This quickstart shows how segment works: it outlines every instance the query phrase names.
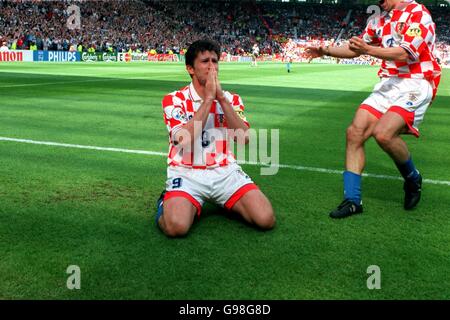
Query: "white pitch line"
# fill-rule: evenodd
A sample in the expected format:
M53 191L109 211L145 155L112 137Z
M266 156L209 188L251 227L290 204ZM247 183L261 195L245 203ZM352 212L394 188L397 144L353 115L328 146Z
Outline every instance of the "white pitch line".
M26 139L20 139L4 137L0 137L0 141L7 141L23 143L52 146L72 148L87 149L94 150L107 151L127 153L138 154L152 155L163 156L167 156L167 153L149 151L141 150L134 150L117 148L101 147L84 145L70 144L52 142L42 141L38 141Z
M167 156L168 153L151 151L127 149L119 148L103 147L84 145L60 143L56 142L40 141L25 139L21 139L5 137L0 137L0 141L5 141L40 145L44 145L60 147L73 148L106 151L148 155L155 156ZM304 171L337 174L342 174L343 170L336 170L324 168L311 167L294 165L279 164L272 166L283 168ZM363 173L363 176L373 178L393 180L403 180L401 177L395 176L366 173ZM439 185L445 185L450 186L450 181L440 180L424 179L423 182L425 183ZM270 166L270 164L266 164L253 162L239 162L240 164L244 164L262 166Z

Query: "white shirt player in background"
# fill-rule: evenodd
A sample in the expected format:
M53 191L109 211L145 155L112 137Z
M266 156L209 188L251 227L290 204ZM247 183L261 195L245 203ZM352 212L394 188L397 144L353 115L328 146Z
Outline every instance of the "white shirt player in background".
M291 71L292 63L295 56L296 43L291 39L289 39L287 43L284 46L282 56L283 62L287 63L286 64L286 69L289 74Z
M252 48L252 60L251 64L252 68L254 65L256 68L257 64L257 59L259 55L259 47L257 43L255 43Z
M244 114L244 105L239 95L222 90L218 77L220 48L217 43L209 40L199 40L190 45L185 55L186 69L193 80L190 84L165 96L162 102L164 120L169 132L169 146L166 188L157 203L156 223L166 235L173 237L186 235L194 221L196 214L199 218L204 201L211 202L240 214L246 221L262 229L271 229L275 223L274 212L270 202L257 186L238 164L228 144L228 139L233 138L242 143L248 142L247 133L249 125Z
M284 49L283 57L284 61L286 64L286 69L289 74L291 71L292 63L294 54L287 48Z
M1 47L0 48L0 52L9 51L9 49L6 45L6 42L3 42Z

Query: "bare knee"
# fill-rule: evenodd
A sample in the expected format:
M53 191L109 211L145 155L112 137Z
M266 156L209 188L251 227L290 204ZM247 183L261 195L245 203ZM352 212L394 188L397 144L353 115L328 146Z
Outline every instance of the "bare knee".
M259 212L259 214L255 215L253 221L254 219L254 222L258 227L262 229L269 230L273 228L275 226L276 220L273 209L271 207L266 210Z
M259 190L252 190L246 194L234 205L233 210L237 212L243 216L246 221L255 225L262 229L268 230L273 228L275 224L275 218L274 211L270 202L264 194Z
M275 215L272 213L262 217L258 223L258 226L263 229L268 230L273 229L275 225L276 222Z
M187 234L193 222L196 211L195 207L185 199L181 198L173 198L164 203L164 210L163 214L161 218L160 226L162 230L167 236L174 237L179 237L183 236Z
M384 131L380 129L375 128L373 135L374 138L380 146L384 147L389 146L389 145L391 142L393 137L389 134L388 134Z
M180 237L184 236L188 233L190 226L190 225L184 222L179 220L172 216L172 217L166 215L163 217L164 221L162 224L164 226L161 228L166 235L170 237Z
M356 126L353 124L351 124L347 129L346 134L347 142L352 144L356 144L359 145L364 143L364 136L365 130Z

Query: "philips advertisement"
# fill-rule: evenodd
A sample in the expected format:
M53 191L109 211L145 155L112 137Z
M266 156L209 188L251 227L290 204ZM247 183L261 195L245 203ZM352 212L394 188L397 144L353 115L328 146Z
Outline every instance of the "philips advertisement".
M33 60L35 61L52 62L74 62L81 61L81 54L78 52L56 51L34 51L33 54Z

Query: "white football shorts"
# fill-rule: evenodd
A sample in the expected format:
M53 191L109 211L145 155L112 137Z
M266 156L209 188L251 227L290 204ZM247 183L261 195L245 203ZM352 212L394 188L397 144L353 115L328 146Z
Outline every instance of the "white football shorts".
M167 170L166 191L164 200L174 197L183 197L189 200L197 209L197 214L200 215L202 206L206 200L222 206L230 210L238 200L246 193L251 190L258 189L251 179L242 169L237 163L232 163L226 166L209 169L194 169L178 166L169 166Z
M419 132L418 127L423 120L426 111L432 101L433 90L430 82L424 79L417 79L393 77L381 78L380 82L376 84L372 93L367 99L362 102L360 108L367 110L379 118L388 111L398 113L405 121L409 129L409 133L419 137Z

